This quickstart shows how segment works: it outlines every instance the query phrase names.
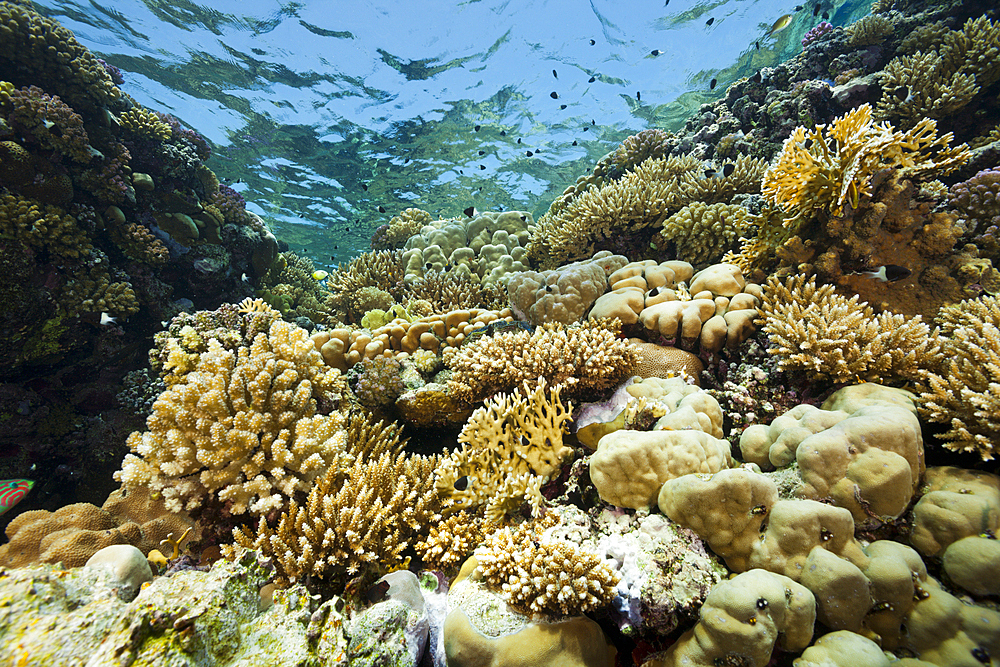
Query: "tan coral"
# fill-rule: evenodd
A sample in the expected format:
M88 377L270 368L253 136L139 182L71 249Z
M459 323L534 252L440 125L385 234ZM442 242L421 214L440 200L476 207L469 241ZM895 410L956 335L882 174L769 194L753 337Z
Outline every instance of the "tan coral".
M197 508L211 495L228 502L234 515L250 511L261 514L283 507L293 494L308 489L315 478L342 458L346 442L342 414L317 415L317 398L339 386L339 372L326 366L304 330L280 320L271 325L268 334L259 334L249 346L227 351L215 338L208 341L208 350L199 356L196 368L166 390L154 404L153 413L147 420L147 431L133 433L127 441L133 453L128 454L115 478L130 488L147 485L163 495L172 511Z
M663 248L670 244L676 248L676 255L696 266L703 267L711 263L719 261L723 254L737 238L745 232L748 226L748 213L744 207L720 203L708 205L701 202L694 202L672 215L664 222L663 227L654 238L654 243Z

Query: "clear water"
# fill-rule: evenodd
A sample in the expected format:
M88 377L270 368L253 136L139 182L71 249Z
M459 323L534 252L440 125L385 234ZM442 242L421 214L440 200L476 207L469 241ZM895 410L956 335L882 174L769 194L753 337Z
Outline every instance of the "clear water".
M723 95L729 82L798 53L802 35L822 19L813 15L814 3L795 13L796 0L720 1L664 0L469 0L462 2L406 0L299 2L228 0L199 4L182 0L136 0L60 2L42 1L35 8L74 31L79 41L124 72L123 90L143 105L173 115L208 138L215 148L209 165L232 184L290 247L324 265L335 265L367 249L372 231L406 207L415 206L447 218L472 205L483 210L522 209L541 216L552 199L627 135L649 127L676 129L701 105ZM849 23L868 12L871 0L823 5L835 26ZM770 25L787 12L795 17L790 27L768 37Z

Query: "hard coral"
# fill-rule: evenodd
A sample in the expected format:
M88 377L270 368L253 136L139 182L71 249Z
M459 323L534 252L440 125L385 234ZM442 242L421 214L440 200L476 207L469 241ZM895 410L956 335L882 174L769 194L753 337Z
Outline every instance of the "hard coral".
M28 86L11 92L0 89L0 109L6 117L12 128L28 137L43 150L52 150L68 156L74 161L85 164L100 153L91 147L82 117L60 99L49 95L36 86Z
M127 455L115 477L129 488L146 485L163 494L169 509L198 508L210 495L231 503L230 511L236 515L249 511L262 514L282 507L295 492L307 489L315 478L341 458L345 448L344 420L341 414L317 415L317 400L336 388L339 373L325 366L305 331L282 321L272 324L267 334L259 334L250 346L227 351L216 339L208 340L208 350L200 355L193 370L169 388L154 404L154 413L147 419L147 431L133 433L127 441L133 452Z

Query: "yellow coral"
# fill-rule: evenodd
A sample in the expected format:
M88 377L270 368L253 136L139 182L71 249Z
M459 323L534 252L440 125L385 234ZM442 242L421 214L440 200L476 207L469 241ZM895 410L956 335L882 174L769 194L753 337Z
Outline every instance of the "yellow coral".
M326 367L303 329L282 321L273 322L267 334L258 334L249 347L241 347L235 352L227 350L215 339L208 340L208 350L200 355L194 369L160 395L147 422L147 431L133 433L127 441L132 450L114 477L128 487L147 486L162 493L170 510L197 508L211 495L231 503L231 513L264 513L284 506L289 496L308 489L314 479L341 458L346 442L343 416L336 412L326 415L316 415L316 399L337 385L339 373Z
M558 385L547 390L545 378L539 378L537 387L531 392L525 382L525 397L514 394L498 394L473 413L458 438L463 447L443 460L435 473L437 491L448 500L444 511L454 511L486 505L487 520L497 524L508 511L516 510L525 499L537 515L542 501L540 488L572 453L572 449L563 443L562 437L571 418L571 406L562 404Z
M443 570L447 570L457 567L471 554L481 541L484 535L480 517L468 511L460 511L447 517L438 524L430 526L428 536L414 545L415 549L427 567Z
M90 241L72 216L55 206L42 204L16 195L8 194L0 197L0 237L12 238L40 250L45 250L61 257L76 258L88 255L92 247Z
M738 236L746 231L749 215L744 207L719 203L708 205L696 202L685 207L666 220L662 228L654 240L660 247L673 243L676 248L676 256L696 266L702 267L718 261Z
M123 127L138 137L166 142L172 137L172 129L154 113L144 108L135 108L119 115L119 121Z

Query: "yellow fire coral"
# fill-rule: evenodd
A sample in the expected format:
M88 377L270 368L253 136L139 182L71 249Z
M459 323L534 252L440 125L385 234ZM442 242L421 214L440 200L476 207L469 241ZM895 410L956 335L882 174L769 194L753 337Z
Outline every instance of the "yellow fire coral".
M490 522L499 523L507 512L518 508L524 500L531 504L536 515L543 500L539 489L572 453L572 449L564 444L562 437L571 418L571 405L561 403L559 385L548 389L544 378L539 378L537 387L532 392L525 381L525 398L516 394L498 394L473 413L458 438L463 447L443 460L435 473L435 486L446 501L444 511L449 512L486 505L486 516Z
M991 295L978 300L968 300L954 306L942 308L937 319L940 330L941 355L936 361L934 372L929 373L920 398L919 409L921 416L931 421L949 424L951 428L936 436L944 441L944 446L955 451L976 452L985 460L992 460L998 450L1000 439L1000 397L998 391L1000 380L1000 300Z
M305 330L280 320L271 325L267 334L258 334L250 346L228 351L215 339L208 340L208 350L200 355L195 369L159 396L147 421L147 431L132 433L127 442L133 453L127 455L114 478L131 488L145 485L162 494L170 510L198 508L210 495L231 503L231 513L263 513L282 507L295 492L309 489L314 479L342 457L346 442L343 416L335 412L328 415L317 415L317 399L338 385L339 372L326 367Z
M783 283L776 276L770 279L764 291L764 299L760 309L765 330L770 336L770 353L780 357L779 367L785 370L802 370L815 377L841 382L859 379L877 382L887 379L919 379L937 354L938 348L926 324L917 316L908 320L900 315L884 312L876 316L872 308L855 297L849 299L836 293L832 285L816 286L815 278L798 275Z
M638 360L636 349L618 337L621 327L620 321L601 318L569 326L549 322L531 332L521 330L507 331L490 336L486 335L461 347L446 349L443 353L444 364L453 371L448 387L453 395L469 403L514 387L525 381L533 382L543 376L551 385L566 385L565 392L577 395L590 392L600 392L616 385L632 375Z

